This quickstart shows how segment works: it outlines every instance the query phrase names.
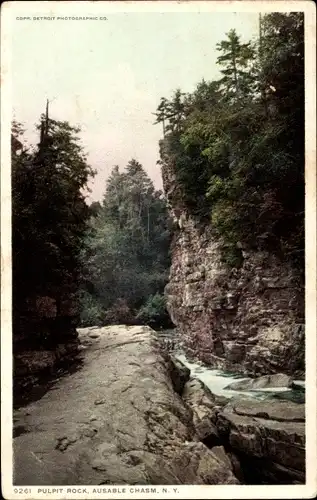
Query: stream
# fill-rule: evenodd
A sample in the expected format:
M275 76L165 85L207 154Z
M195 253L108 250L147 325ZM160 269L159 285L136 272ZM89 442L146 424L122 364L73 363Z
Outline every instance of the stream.
M275 387L247 390L231 390L226 388L232 383L250 379L250 377L244 376L238 373L234 373L219 369L214 369L197 360L189 359L183 347L182 341L176 329L156 331L158 336L171 354L183 364L191 370L191 377L199 379L216 395L225 397L229 399L240 396L244 398L248 398L260 400L266 400L270 399L291 401L300 404L305 403L305 380L293 380L293 387Z
M225 388L233 382L244 381L247 377L217 369L213 369L206 366L198 361L194 362L188 359L184 351L180 349L176 349L173 353L174 357L190 369L192 377L197 378L203 382L214 394L231 398L236 397L240 395L244 398L254 398L259 400L276 399L288 400L297 403L305 403L305 381L301 380L293 380L298 389L294 389L287 387L264 388L255 390L244 391L240 390L230 390Z

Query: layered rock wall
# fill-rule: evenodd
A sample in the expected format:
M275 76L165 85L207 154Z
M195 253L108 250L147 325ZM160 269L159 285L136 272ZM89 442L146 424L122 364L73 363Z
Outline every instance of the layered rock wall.
M59 295L50 296L36 295L20 300L19 307L14 310L13 326L14 380L15 388L18 390L32 384L45 373L49 373L62 361L68 361L72 359L78 348L78 334L76 330L76 325L78 318L78 310L76 298L73 294L60 291Z
M164 187L175 228L171 251L172 259L169 282L166 288L167 305L172 320L183 336L185 346L189 352L208 364L244 373L257 375L281 372L300 375L304 369L304 290L299 277L288 262L283 262L274 255L267 252L242 250L243 264L239 269L229 267L222 262L221 243L215 236L210 225L204 225L189 213L182 200L182 194L172 168L164 164L163 169L163 179Z

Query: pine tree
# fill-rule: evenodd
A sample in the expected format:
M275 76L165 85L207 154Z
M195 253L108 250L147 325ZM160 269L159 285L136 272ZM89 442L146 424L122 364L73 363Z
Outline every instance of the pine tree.
M156 113L152 113L156 116L156 120L154 124L162 123L163 129L163 136L165 136L166 130L166 119L167 121L169 115L168 108L168 102L166 98L162 97L160 101L160 104L158 105Z
M253 48L250 43L242 44L235 30L230 30L227 36L227 40L224 40L217 44L217 50L222 53L217 59L217 64L222 67L221 72L224 75L220 81L225 88L226 96L229 99L237 100L250 94L252 90L252 85L254 81L251 71L252 69L251 64L255 56Z
M88 180L94 173L88 164L82 148L78 142L78 129L70 126L67 122L59 122L48 118L48 109L42 117L38 129L40 133L40 141L38 147L29 150L25 147L19 155L15 145L12 151L12 213L13 275L14 335L18 334L21 315L27 298L42 295L51 297L58 302L63 294L75 293L79 286L81 274L79 255L81 250L89 212L82 190L86 187ZM18 127L13 123L12 135L20 137L19 142L24 143Z

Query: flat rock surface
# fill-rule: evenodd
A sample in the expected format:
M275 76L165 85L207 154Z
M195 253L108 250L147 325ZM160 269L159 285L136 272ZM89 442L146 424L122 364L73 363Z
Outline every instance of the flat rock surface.
M303 404L297 404L286 401L259 401L241 400L231 402L220 411L217 416L217 429L223 440L233 448L240 456L249 457L251 466L257 462L253 461L259 459L259 466L263 472L268 466L274 467L275 482L279 482L279 474L282 473L281 481L289 479L289 483L295 480L301 483L305 482L305 409Z
M41 399L15 411L14 417L17 436L14 440L14 485L122 484L239 484L237 480L219 454L215 454L199 441L192 420L192 412L175 391L171 377L170 360L161 350L154 331L147 327L110 326L112 327L79 329L79 336L81 341L83 361L82 367L76 372L60 379Z
M273 401L246 401L243 400L234 404L234 410L236 414L244 416L255 417L284 422L305 422L305 409L304 405L298 404L294 404L290 402L284 401L277 402Z

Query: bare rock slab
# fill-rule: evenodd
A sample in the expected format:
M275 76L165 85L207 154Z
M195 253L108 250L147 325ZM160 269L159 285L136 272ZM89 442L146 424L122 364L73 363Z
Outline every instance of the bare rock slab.
M82 351L83 363L79 370L62 378L39 400L19 410L15 415L15 427L25 430L14 439L14 485L64 485L135 484L238 484L239 482L221 456L215 454L200 441L193 423L193 413L175 390L170 371L171 360L162 350L154 332L148 327L118 325L103 328L83 329L79 330L79 340L87 347ZM188 374L183 373L182 385Z
M217 408L215 397L205 384L196 378L191 378L185 385L184 390L182 395L183 399L193 411L193 423L199 439L210 447L212 447L220 443L217 429L215 423Z

